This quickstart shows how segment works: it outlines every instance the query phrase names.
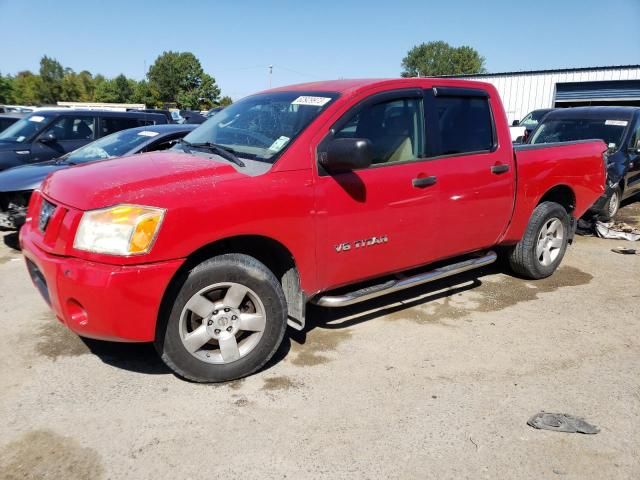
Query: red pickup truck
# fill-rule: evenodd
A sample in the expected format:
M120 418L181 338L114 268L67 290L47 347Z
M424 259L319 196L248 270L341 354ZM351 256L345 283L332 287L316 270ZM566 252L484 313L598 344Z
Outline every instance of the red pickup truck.
M341 307L495 262L497 250L504 253L516 274L533 280L551 275L558 266L573 235L576 221L604 191L603 142L591 141L512 147L506 116L493 86L479 82L423 78L415 79L327 81L273 89L236 102L206 122L170 151L104 161L61 171L50 176L32 198L20 239L30 276L59 319L78 335L100 339L154 343L166 364L182 377L201 382L225 381L248 375L260 369L278 349L288 325L303 330L307 302L326 307Z

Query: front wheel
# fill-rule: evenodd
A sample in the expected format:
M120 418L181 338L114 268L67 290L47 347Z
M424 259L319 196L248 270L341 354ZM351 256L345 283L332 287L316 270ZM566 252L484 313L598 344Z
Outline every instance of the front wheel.
M179 376L198 382L219 382L232 380L252 374L263 366L273 355L282 341L286 328L286 301L280 283L269 269L253 257L237 254L226 254L208 260L192 269L177 294L167 317L161 320L155 345L164 362Z
M622 198L622 192L620 186L613 187L613 189L605 205L601 216L603 220L608 221L613 219L617 213L620 207Z
M509 263L514 272L526 278L537 279L548 277L555 271L561 262L567 248L570 231L569 215L562 206L554 202L543 202L534 210L523 237L513 248L509 255Z

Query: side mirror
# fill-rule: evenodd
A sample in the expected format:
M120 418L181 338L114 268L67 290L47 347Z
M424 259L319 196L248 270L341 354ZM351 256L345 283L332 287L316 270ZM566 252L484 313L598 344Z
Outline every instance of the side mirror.
M371 142L367 139L355 138L340 138L332 140L329 144L326 152L320 158L319 163L323 167L330 173L338 173L367 168L371 165L373 158L373 151Z
M50 131L48 131L39 138L38 141L39 141L46 144L53 143L57 142L57 138L54 132Z
M512 126L517 127L515 126L519 126L520 122L520 121L516 119L517 120L513 120L512 125Z
M635 143L630 149L632 151L636 153L640 153L640 138L638 138Z

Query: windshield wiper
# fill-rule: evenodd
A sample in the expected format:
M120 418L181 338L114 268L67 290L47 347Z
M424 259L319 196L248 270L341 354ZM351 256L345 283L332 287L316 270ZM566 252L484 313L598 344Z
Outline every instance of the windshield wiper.
M217 144L210 142L200 142L192 143L185 140L181 138L180 143L188 148L201 148L206 149L224 158L241 167L246 167L245 163L236 156L234 150L228 147Z

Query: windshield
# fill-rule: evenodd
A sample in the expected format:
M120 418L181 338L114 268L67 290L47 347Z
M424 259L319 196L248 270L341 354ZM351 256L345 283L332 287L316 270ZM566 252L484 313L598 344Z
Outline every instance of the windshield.
M44 128L51 116L32 114L18 121L0 133L0 141L21 143L29 140Z
M62 157L61 160L73 163L81 163L123 156L136 147L150 140L150 138L157 137L160 133L149 130L132 129L117 132L102 138L78 149Z
M533 136L530 143L534 144L558 142L593 139L601 139L608 145L614 144L619 147L628 122L624 120L584 119L567 119L556 119L546 120L538 127Z
M277 157L313 119L337 97L337 93L318 92L302 94L301 92L278 92L254 95L232 104L213 116L195 130L185 137L186 141L192 144L214 143L232 150L239 157L274 163Z

